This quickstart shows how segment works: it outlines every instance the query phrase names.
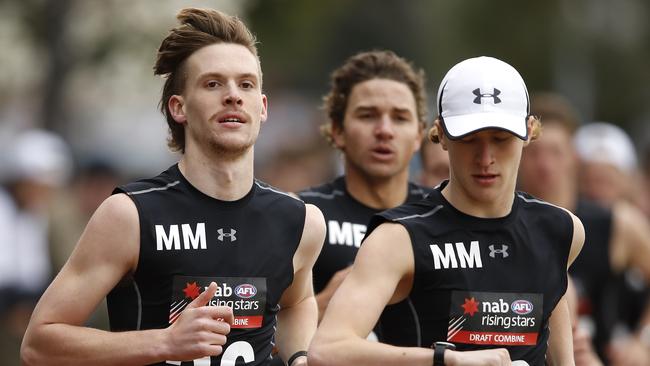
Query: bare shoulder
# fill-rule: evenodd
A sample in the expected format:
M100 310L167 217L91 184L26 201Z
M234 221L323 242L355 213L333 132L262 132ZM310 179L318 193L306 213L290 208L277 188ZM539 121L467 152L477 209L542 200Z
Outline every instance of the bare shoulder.
M396 223L386 222L381 224L366 238L361 246L356 258L353 269L361 271L368 271L371 276L374 276L378 268L382 268L382 272L396 275L401 279L412 274L414 270L414 256L411 244L411 239L409 233L403 225Z
M359 251L357 258L374 261L379 261L389 263L398 263L402 260L413 260L413 255L411 247L411 239L408 232L404 226L400 224L391 222L386 222L379 225L364 241Z
M309 204L305 204L305 219L303 231L299 246L296 252L295 258L300 265L296 267L303 267L303 264L308 264L312 267L322 248L323 243L324 243L326 230L324 217L321 211L315 205Z
M393 303L403 300L411 290L413 277L415 268L413 251L409 234L405 227L397 223L387 222L379 225L363 242L355 259L350 276L374 291L383 293L385 297L385 303Z
M575 260L581 251L585 240L585 232L584 227L581 221L577 216L567 209L563 208L563 210L567 212L571 218L573 223L573 236L571 244L567 266L570 266Z
M134 203L126 195L121 194L108 197L93 214L70 257L42 297L33 315L32 324L63 323L81 325L101 300L127 273L134 271L139 253L139 227L137 210ZM77 295L83 293L82 298Z
M99 257L106 261L116 261L128 267L129 270L134 270L136 265L139 252L139 240L140 232L138 211L133 201L125 194L117 194L109 197L100 205L89 221L85 230L80 239L71 259L81 259L92 262Z

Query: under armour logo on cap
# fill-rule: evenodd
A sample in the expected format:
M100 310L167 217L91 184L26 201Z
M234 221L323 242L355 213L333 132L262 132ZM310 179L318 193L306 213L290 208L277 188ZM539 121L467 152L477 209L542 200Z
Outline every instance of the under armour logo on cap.
M508 251L508 245L501 245L501 249L496 249L494 245L489 245L488 247L490 250L489 256L493 258L495 258L495 254L500 254L503 258L507 258L509 256Z
M523 79L517 70L510 65L498 59L483 56L465 60L455 65L447 72L440 85L438 92L438 111L442 121L445 134L452 140L460 139L470 134L487 129L495 129L508 131L524 141L528 139L527 117L529 113L528 93Z
M501 103L501 99L497 96L502 93L499 89L493 88L493 93L481 93L481 92L480 88L476 88L471 92L477 97L473 99L473 103L478 104L482 104L482 98L489 98L487 97L493 98L493 103L496 104Z
M223 228L220 228L216 231L219 233L218 240L223 242L225 237L226 238L227 238L232 242L236 241L237 239L235 235L237 231L236 230L231 228L229 233L225 232Z

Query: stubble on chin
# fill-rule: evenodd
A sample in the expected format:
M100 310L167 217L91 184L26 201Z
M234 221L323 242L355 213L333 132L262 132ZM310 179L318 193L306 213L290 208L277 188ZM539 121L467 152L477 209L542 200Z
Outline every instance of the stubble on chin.
M208 141L208 148L213 154L221 159L232 160L242 156L252 148L254 141L237 142L231 141L220 141L212 139Z

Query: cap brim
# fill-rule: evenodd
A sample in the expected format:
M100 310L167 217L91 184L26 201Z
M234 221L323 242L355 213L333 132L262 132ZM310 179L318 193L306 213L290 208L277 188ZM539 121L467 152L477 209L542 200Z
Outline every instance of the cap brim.
M497 129L504 130L511 133L524 141L528 139L528 131L526 123L526 116L519 116L511 114L495 113L492 112L488 113L478 113L455 116L448 116L443 118L444 127L448 138L454 140L462 138L473 133L488 129Z

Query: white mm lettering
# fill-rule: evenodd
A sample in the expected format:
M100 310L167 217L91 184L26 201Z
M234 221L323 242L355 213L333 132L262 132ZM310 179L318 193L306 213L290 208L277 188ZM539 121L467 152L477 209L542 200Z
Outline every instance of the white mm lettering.
M190 245L194 249L206 249L206 232L204 223L197 223L196 229L196 233L193 233L190 224L183 224L182 227L184 246L185 249L190 249Z
M458 268L458 262L460 261L461 268L482 268L482 263L478 241L472 241L470 244L470 250L468 253L463 242L455 243L456 250L454 250L454 246L450 243L446 243L444 246L444 254L437 243L430 245L434 261L434 269L449 268Z
M178 250L180 249L180 241L179 230L178 225L171 225L169 235L167 235L163 225L155 225L156 239L157 247L156 247L159 251L163 250L163 243L165 249L169 250L173 249Z
M349 246L353 245L353 236L351 223L347 222L343 222L340 226L339 221L332 220L328 221L328 226L329 244L344 244Z

